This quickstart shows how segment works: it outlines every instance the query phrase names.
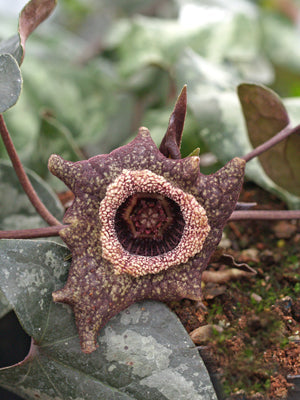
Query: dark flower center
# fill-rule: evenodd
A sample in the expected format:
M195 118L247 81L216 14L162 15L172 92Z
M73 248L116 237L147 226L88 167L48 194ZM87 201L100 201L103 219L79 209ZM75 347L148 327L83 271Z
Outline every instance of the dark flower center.
M156 256L170 251L176 247L180 241L182 236L185 224L179 205L171 199L158 194L146 193L137 193L128 197L122 205L117 209L115 220L115 228L118 239L125 250L132 254L147 256Z

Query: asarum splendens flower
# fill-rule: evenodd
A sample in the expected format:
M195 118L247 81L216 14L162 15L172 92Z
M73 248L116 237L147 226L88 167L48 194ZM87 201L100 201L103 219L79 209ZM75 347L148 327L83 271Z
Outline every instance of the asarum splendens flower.
M241 159L235 158L214 174L206 176L200 173L198 156L190 156L181 160L179 151L186 110L186 88L184 87L172 113L167 131L158 150L147 128L140 128L137 137L128 144L115 150L109 154L96 156L85 161L69 162L56 155L52 155L49 160L49 170L64 182L74 193L75 199L65 215L64 222L70 225L59 232L72 253L72 262L67 282L64 288L53 293L54 301L70 304L74 311L83 352L89 353L95 350L97 334L107 321L134 302L146 299L169 301L185 298L201 300L201 275L221 238L223 228L235 207L243 181L245 162Z

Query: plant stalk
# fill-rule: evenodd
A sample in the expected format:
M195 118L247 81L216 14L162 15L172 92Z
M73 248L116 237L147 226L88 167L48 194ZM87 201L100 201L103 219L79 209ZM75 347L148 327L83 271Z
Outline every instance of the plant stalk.
M285 139L292 134L299 134L300 132L300 125L296 126L297 127L291 128L288 124L287 126L271 138L247 154L241 157L241 159L245 160L247 162L258 156Z
M265 210L247 210L243 211L233 211L228 221L241 220L281 220L300 219L300 210L271 210L273 211Z
M28 229L20 230L16 230L0 231L0 239L31 239L35 238L48 237L59 236L59 233L62 229L67 227L69 225L64 225L60 224L62 225L51 226L42 228Z
M48 224L53 226L57 225L61 225L61 222L56 219L49 211L44 205L41 201L33 187L26 173L12 141L9 133L3 118L2 114L0 114L0 132L5 146L8 154L10 158L14 169L22 186L30 201L35 208L38 213Z

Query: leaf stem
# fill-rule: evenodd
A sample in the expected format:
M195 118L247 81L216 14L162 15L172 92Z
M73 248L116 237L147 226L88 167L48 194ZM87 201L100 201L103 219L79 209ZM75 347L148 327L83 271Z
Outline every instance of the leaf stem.
M274 146L278 143L285 139L292 134L299 134L300 132L300 125L295 126L297 127L291 128L289 124L287 126L271 138L247 154L241 157L241 159L245 160L247 162L258 156L269 149Z
M64 225L59 225L32 229L16 230L0 231L0 239L30 239L35 238L46 237L59 236L59 233L62 229L67 227L69 225Z
M11 160L13 167L24 190L32 204L41 217L50 225L61 225L60 221L55 218L44 205L41 201L33 187L26 173L12 141L9 133L3 118L2 114L0 114L0 132L5 146L8 154Z
M239 210L240 211L233 211L228 221L239 220L280 220L287 219L285 220L296 219L300 219L300 210L271 210L273 211L267 210L247 210L243 211Z

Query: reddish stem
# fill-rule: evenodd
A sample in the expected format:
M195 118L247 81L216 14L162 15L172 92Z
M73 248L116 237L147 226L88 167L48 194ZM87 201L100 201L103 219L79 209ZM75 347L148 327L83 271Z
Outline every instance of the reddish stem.
M274 136L270 139L259 146L244 156L240 158L243 159L247 162L258 156L288 137L292 134L299 134L300 132L300 125L296 126L297 127L292 128L288 125Z
M300 210L280 210L278 211L274 210L270 211L262 210L248 210L244 211L233 211L228 221L239 220L273 220L294 219L300 219Z
M18 230L0 231L0 239L30 239L35 238L46 237L59 236L59 234L60 230L67 227L69 225L64 225L60 225L52 226L41 228L30 229Z
M22 186L29 199L36 210L43 219L50 225L61 225L60 221L57 220L48 210L40 200L29 179L19 158L6 126L2 115L0 113L0 132L5 146L8 154L10 158L15 171Z

